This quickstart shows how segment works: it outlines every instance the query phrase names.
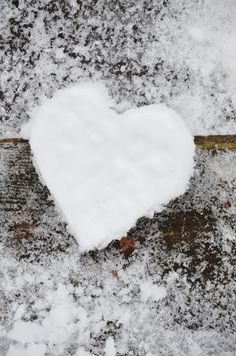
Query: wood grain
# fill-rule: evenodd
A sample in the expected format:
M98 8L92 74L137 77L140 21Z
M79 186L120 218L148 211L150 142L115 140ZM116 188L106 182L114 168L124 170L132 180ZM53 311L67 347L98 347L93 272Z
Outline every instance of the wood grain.
M199 191L199 184L206 179L212 179L206 168L207 157L215 152L199 149L196 156L198 174L191 180L189 189L184 195L170 202L162 212L155 215L153 219L142 217L128 233L129 238L124 238L119 241L114 241L104 250L106 258L111 258L115 251L129 259L139 250L150 250L150 243L157 259L166 269L166 273L179 268L183 269L190 275L196 272L200 264L205 264L201 274L206 279L215 278L222 273L222 264L224 251L214 243L209 242L209 236L217 236L220 242L220 233L217 229L217 220L221 215L214 215L211 209L211 205L218 206L218 210L229 226L236 226L236 216L226 214L231 214L231 207L233 203L233 182L224 187L226 197L223 205L217 196L212 196L209 192L218 190L218 183L214 176L211 184L206 186L204 182ZM77 243L69 233L61 215L55 206L48 190L40 181L32 162L30 146L27 140L16 138L0 139L0 158L2 170L0 172L0 226L2 233L1 243L19 259L41 260L45 255L66 253L72 248L77 248ZM166 259L163 251L170 256L178 251L183 254L183 259L177 263L173 258L173 265L166 265ZM101 258L103 252L95 250L88 253L90 257L97 259ZM206 144L203 138L198 137L196 141L202 148L214 147ZM234 143L235 136L232 140L224 138L221 142L225 144ZM214 138L211 142L220 142ZM202 205L205 210L198 210ZM193 201L197 201L197 205L193 205ZM186 260L190 261L186 268Z
M208 136L195 136L194 138L195 145L203 149L208 149L229 150L236 150L236 135L210 135ZM0 138L0 144L3 143L8 143L23 144L28 143L28 140L20 138Z
M208 136L195 136L194 139L195 144L203 149L209 149L228 150L236 150L236 135L210 135Z

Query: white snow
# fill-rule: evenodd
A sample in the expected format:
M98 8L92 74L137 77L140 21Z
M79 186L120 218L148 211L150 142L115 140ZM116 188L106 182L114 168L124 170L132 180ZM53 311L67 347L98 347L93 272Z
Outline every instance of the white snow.
M98 247L102 247L113 239L122 237L135 223L137 219L154 209L159 211L165 203L183 193L186 189L193 170L194 143L192 137L181 118L177 113L161 104L151 105L135 109L131 109L119 115L111 109L112 103L103 84L83 83L77 86L60 91L50 100L46 101L32 116L29 129L30 142L36 165L41 174L43 180L50 190L68 222L72 232L77 237L82 251Z
M228 70L233 79L234 83L236 80L236 29L234 32L227 36L225 40L222 44L222 48L221 46L222 51L221 54L222 54L222 58L223 66L224 66L226 70Z
M114 340L111 336L106 340L105 349L104 347L105 355L106 356L116 356L117 353L116 352L115 344Z
M39 325L33 322L28 321L26 322L21 320L14 322L14 327L12 328L8 334L9 338L21 343L22 344L33 342L33 343L42 341L44 339L45 335L45 330Z
M92 356L94 355L84 349L83 347L82 347L78 349L75 355L76 356Z
M35 347L40 343L47 343L50 347L63 345L70 337L71 333L76 332L78 328L86 329L87 314L82 307L75 304L68 288L64 285L60 283L54 292L50 291L46 296L45 299L50 307L47 315L42 322L35 321L33 322L30 321L16 320L12 328L8 333L8 338L15 341L23 346L28 345L36 345ZM39 303L35 303L34 306L35 312L39 311L41 307ZM85 332L80 332L84 342L87 339L84 337ZM10 348L9 352L13 352Z
M167 292L165 287L154 284L150 281L146 281L148 282L145 282L140 285L141 295L141 299L143 302L147 302L149 299L156 302L166 297L167 296Z
M23 346L19 344L14 344L16 345L10 345L8 352L6 356L44 356L46 353L46 345L44 344L30 344L26 346L28 347L23 347Z
M78 246L73 246L69 253L55 252L48 236L57 231L55 238L61 238L60 217L53 207L42 211L42 219L28 243L12 244L13 224L29 218L29 208L38 209L38 198L33 187L28 192L26 206L19 210L15 205L15 213L1 211L0 218L1 247L0 252L0 308L1 314L0 337L0 356L105 356L105 348L111 334L117 355L149 356L166 355L218 355L236 356L234 315L235 309L233 294L235 290L234 267L236 200L235 178L236 174L236 152L207 153L201 150L196 157L201 163L195 171L189 201L183 200L178 209L212 213L218 228L207 236L199 236L196 241L196 256L203 262L195 265L196 273L189 273L194 262L186 249L190 244L164 249L160 235L156 231L155 219L139 226L145 242L136 244L134 254L126 261L118 251L110 249L80 256ZM114 100L112 106L121 119L131 107L161 102L177 111L194 134L232 134L236 132L236 51L236 11L235 0L169 1L153 1L147 5L147 1L119 2L112 6L103 1L92 2L69 0L66 6L61 6L61 2L46 1L42 2L2 0L1 5L1 35L5 43L1 48L1 116L0 135L7 137L18 137L20 124L28 120L27 112L44 101L59 89L83 80L104 78ZM1 191L11 195L11 169L8 163L10 150L1 150L0 168ZM221 257L208 280L202 273L209 268L204 261L212 252ZM33 237L43 237L50 253L45 252ZM166 287L166 298L155 301L156 297L161 288ZM20 326L24 327L28 337L24 336ZM12 248L5 247L8 240Z
M194 41L198 42L202 42L204 39L204 32L201 28L193 26L191 26L188 30L190 36Z

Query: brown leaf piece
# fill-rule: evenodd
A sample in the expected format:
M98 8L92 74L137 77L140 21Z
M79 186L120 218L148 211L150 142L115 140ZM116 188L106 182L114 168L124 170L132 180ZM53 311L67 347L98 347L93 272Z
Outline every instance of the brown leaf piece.
M116 270L112 270L112 272L111 272L113 277L118 278L118 271Z
M124 254L126 258L130 256L132 253L135 247L135 243L133 239L128 235L127 235L123 237L122 238L119 242L119 248Z

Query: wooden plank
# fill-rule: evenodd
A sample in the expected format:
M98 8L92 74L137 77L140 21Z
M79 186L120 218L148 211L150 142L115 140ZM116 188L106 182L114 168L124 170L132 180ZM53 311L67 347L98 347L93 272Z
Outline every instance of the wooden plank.
M236 135L210 135L208 136L195 136L194 138L195 145L203 149L207 149L230 150L236 150ZM20 138L0 138L0 144L3 143L28 144L28 140Z
M207 136L196 136L194 137L194 141L196 145L203 149L207 149L230 150L236 150L236 135L211 135Z
M9 143L22 144L20 143L24 144L27 144L28 142L28 140L20 138L0 138L0 142L1 144L5 143Z
M17 139L6 139L1 141L0 148L0 161L1 165L0 176L0 231L1 241L6 248L11 250L14 255L20 259L31 259L36 260L45 255L66 251L75 243L73 238L69 234L59 212L55 208L48 189L41 183L36 172L32 162L30 146L27 140Z
M141 250L150 249L150 244L155 252L158 260L164 267L166 262L164 253L169 256L174 255L178 251L183 254L183 261L173 262L173 265L166 265L166 272L182 268L190 275L196 272L199 265L205 264L202 274L203 278L218 278L222 270L223 258L225 252L209 239L210 234L220 239L220 233L217 229L217 218L211 210L211 205L218 206L218 211L221 211L227 225L229 220L230 226L236 226L236 215L231 215L230 207L233 203L233 181L228 188L224 185L226 195L224 204L215 196L211 196L210 191L218 191L218 185L223 183L216 181L215 176L210 185L202 185L199 191L199 184L206 179L211 179L210 171L206 167L206 158L212 155L211 151L198 150L196 159L199 173L191 180L189 190L182 196L169 203L164 211L155 215L154 219L141 218L129 232L127 236L118 241L113 241L104 251L106 258L111 258L116 250L127 258ZM11 250L17 258L24 259L41 260L46 254L65 253L78 245L68 231L59 212L55 207L48 190L39 180L32 162L29 141L20 139L0 139L0 155L2 163L0 174L1 187L0 192L0 217L1 241L6 248ZM102 257L103 252L94 250L87 254L96 260ZM204 210L198 210L199 206L203 206ZM191 261L186 268L186 260ZM193 206L193 201L197 201L197 205ZM218 155L225 155L219 151ZM232 260L234 255L232 247Z

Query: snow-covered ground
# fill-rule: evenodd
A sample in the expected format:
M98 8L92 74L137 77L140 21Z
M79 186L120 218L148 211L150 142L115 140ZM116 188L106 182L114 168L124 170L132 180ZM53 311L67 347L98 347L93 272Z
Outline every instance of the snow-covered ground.
M0 93L1 103L1 135L15 136L23 122L27 120L31 109L41 103L44 97L51 97L56 90L89 78L104 80L116 102L133 106L162 102L175 109L186 121L193 133L225 133L235 131L235 118L236 102L235 89L236 77L235 50L236 34L236 9L235 0L120 0L91 0L83 1L69 0L64 2L44 0L39 1L33 0L0 0L0 27L1 89Z
M231 152L221 153L196 152L198 161L187 197L172 203L162 215L164 223L184 213L186 224L194 220L198 230L209 225L209 230L198 233L193 229L191 236L181 230L182 239L174 240L160 233L159 225L162 220L156 215L153 219L142 218L130 233L135 242L134 253L126 259L112 244L103 250L80 254L79 247L62 226L60 214L47 199L47 195L42 187L35 190L27 180L28 170L18 166L19 156L13 149L16 159L8 163L8 153L0 151L1 199L0 230L1 235L0 266L0 356L128 356L191 355L234 356L236 352L235 268L236 222L236 154ZM111 1L97 0L75 1L2 0L0 4L1 116L0 136L19 136L21 124L28 120L30 111L60 89L87 79L103 80L117 105L115 109L121 112L128 108L161 102L176 110L183 118L193 133L236 133L236 70L235 66L236 10L235 0L195 0ZM13 239L14 224L33 215L32 208L41 213L40 224L36 225L31 235L19 242ZM20 179L13 175L14 163L28 186L17 209L13 194L21 188L12 184ZM6 197L9 211L1 205ZM35 192L40 192L40 200Z

